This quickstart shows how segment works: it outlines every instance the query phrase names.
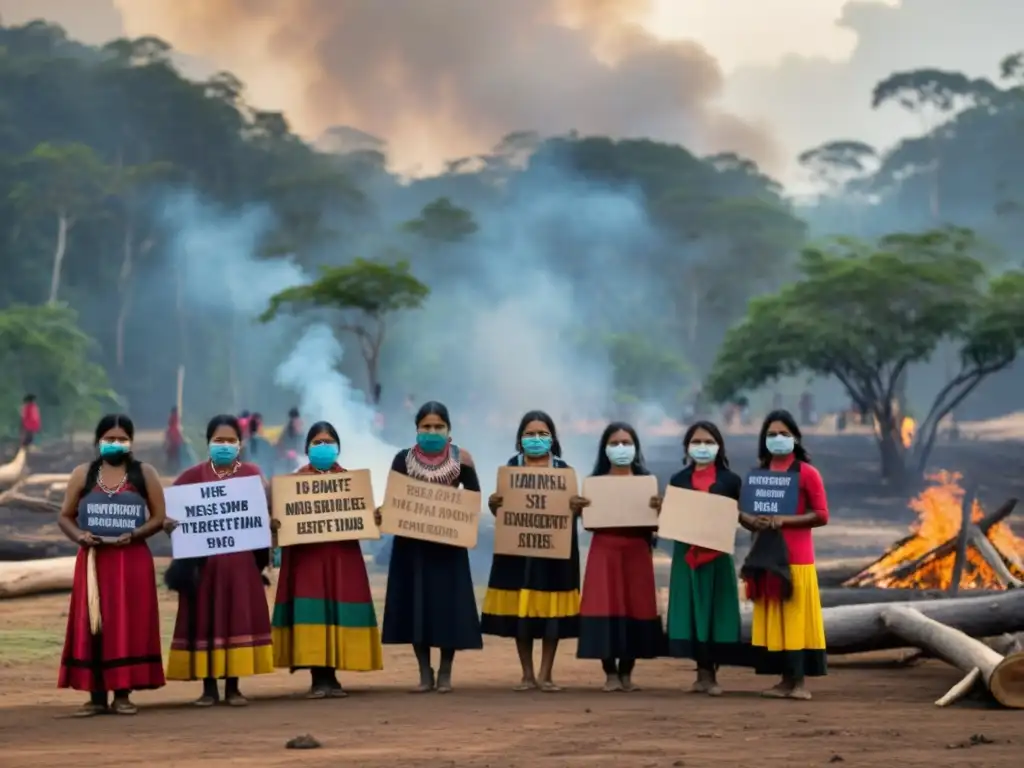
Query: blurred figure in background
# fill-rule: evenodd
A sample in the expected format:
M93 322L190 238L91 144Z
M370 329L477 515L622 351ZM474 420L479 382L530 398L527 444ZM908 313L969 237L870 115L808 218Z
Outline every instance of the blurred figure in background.
M298 468L298 458L300 454L304 455L304 435L299 411L296 406L289 410L287 422L279 437L276 445L279 464L281 473L292 473Z
M262 414L254 413L248 418L248 431L245 435L241 456L241 460L258 465L265 478L270 478L275 474L276 464L276 456L273 445L262 435L263 419Z
M239 424L242 430L243 434L247 436L249 432L249 426L251 415L248 410L242 410L238 418Z
M168 472L172 475L177 475L187 466L183 456L185 444L183 433L181 428L179 410L175 406L170 409L167 427L165 431L164 445Z
M26 448L34 443L35 439L41 428L41 414L34 394L26 394L23 400L20 423L21 438L20 442L21 446Z

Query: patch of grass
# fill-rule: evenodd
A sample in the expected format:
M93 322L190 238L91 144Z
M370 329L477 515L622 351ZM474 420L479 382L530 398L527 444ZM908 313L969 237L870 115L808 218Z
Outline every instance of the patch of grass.
M30 663L46 659L58 660L63 646L64 637L63 633L50 630L32 629L1 629L0 634L0 663L7 665Z

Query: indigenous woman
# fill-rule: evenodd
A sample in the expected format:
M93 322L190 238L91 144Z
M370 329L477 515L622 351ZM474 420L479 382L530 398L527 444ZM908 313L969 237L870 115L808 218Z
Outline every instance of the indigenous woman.
M311 688L307 699L340 698L347 696L336 676L336 670L370 671L383 669L381 640L364 560L358 540L293 545L283 548L272 626L275 667L311 670ZM323 421L313 425L308 432L305 451L309 461L297 474L319 475L346 471L337 463L340 445L339 435L330 423ZM276 530L280 521L271 523Z
M596 530L593 534L587 561L581 604L581 628L577 654L578 658L601 659L606 678L604 692L640 690L632 683L632 674L637 658L656 658L664 651L664 634L657 604L652 551L654 529L625 527ZM638 436L633 427L623 422L612 422L603 432L592 476L627 476L650 475L645 465ZM652 508L660 508L661 499L655 495L650 501ZM584 507L591 501L584 498Z
M716 697L723 691L717 681L717 669L720 664L740 663L740 615L738 581L733 557L725 553L677 542L673 551L667 623L668 647L670 656L692 659L697 663L697 678L691 689L694 693L706 693ZM689 427L682 440L685 453L684 468L669 480L671 486L724 496L739 501L742 479L730 470L722 434L716 425L707 421L698 421ZM753 531L753 517L740 513L741 524Z
M748 598L754 602L752 640L756 673L781 675L781 683L761 694L767 697L809 700L812 696L805 686L805 677L826 675L825 639L811 529L827 524L829 516L825 489L821 475L811 464L809 455L803 446L801 433L792 415L783 409L768 413L761 428L758 447L760 468L773 471L799 473L799 492L796 514L757 516L752 525L758 531L741 573L746 585Z
M94 431L99 456L93 462L76 467L70 477L58 522L63 533L82 547L77 556L58 686L90 692L90 700L76 714L85 717L107 711L109 705L116 714L133 715L138 711L128 696L132 690L156 689L165 685L154 562L145 540L163 528L165 517L164 495L159 475L152 466L138 462L130 452L135 429L127 415L109 415L102 418ZM84 516L78 512L93 504L135 506L148 509L146 522L110 541L83 530Z
M389 567L383 627L383 644L412 644L419 667L420 681L415 692L450 693L453 660L456 650L482 649L482 638L468 554L465 548L414 539L395 535ZM451 421L447 407L437 402L427 402L416 413L417 440L414 447L400 451L395 457L391 469L414 479L479 492L478 477L470 454L451 442ZM436 682L431 662L431 648L440 648L440 661Z
M515 691L537 689L551 693L561 690L551 679L559 639L579 637L580 573L578 535L574 519L570 557L565 560L494 554L481 620L482 633L515 639L523 676ZM521 419L516 438L516 455L508 461L509 466L568 468L568 464L561 459L561 448L552 418L544 411L530 411ZM542 639L542 649L539 680L534 670L533 647L535 639ZM503 502L501 495L493 494L488 501L491 512L496 515ZM581 508L582 498L577 496L569 502L577 514Z
M270 673L274 670L270 623L261 573L269 561L269 549L215 555L210 557L173 561L166 578L169 586L179 592L178 609L166 676L172 680L203 680L203 693L193 704L202 707L212 706L220 700L217 679L225 679L225 701L231 706L245 706L248 702L239 689L239 677ZM258 466L238 461L242 432L237 419L230 415L218 415L209 422L206 433L210 460L188 469L175 481L175 485L206 483L261 475ZM166 528L172 531L178 522L169 519Z

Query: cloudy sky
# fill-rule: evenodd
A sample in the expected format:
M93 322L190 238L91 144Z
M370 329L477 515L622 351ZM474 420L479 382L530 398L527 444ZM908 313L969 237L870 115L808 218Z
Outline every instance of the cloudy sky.
M261 107L285 110L298 131L313 138L332 125L351 125L389 140L394 167L409 172L436 170L441 160L484 151L507 132L519 129L650 136L684 143L701 151L738 150L792 182L797 178L791 159L802 150L832 138L859 138L883 147L919 124L893 110L871 111L868 97L873 83L893 70L932 66L994 76L999 57L1024 46L1024 3L1001 0L0 0L0 16L7 25L40 16L62 23L71 34L95 43L120 35L157 34L191 57L186 66L196 75L229 68L248 84L250 100Z

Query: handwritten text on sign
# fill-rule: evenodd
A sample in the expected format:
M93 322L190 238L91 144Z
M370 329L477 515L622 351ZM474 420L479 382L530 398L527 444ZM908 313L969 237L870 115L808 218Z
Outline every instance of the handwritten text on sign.
M502 497L503 503L496 516L494 554L518 555L552 559L566 559L570 558L575 519L569 505L570 499L577 494L578 485L574 469L567 469L505 466L498 469L497 492Z
M80 529L103 539L115 539L140 527L146 522L146 502L138 493L123 491L112 496L102 491L93 491L82 498L79 504L77 522Z
M286 475L274 477L272 483L273 518L281 523L277 533L277 545L284 546L307 543L364 539L380 539L380 534L374 521L374 507L370 470L362 469L339 473Z
M393 470L389 475L382 513L381 533L434 542L470 549L476 547L481 503L481 493L413 479Z
M752 470L746 477L742 487L739 507L742 511L756 515L792 515L796 514L799 497L799 472L776 472L768 470Z
M165 496L168 516L179 523L172 533L172 550L174 558L208 557L213 555L270 548L271 540L266 494L262 479L258 475L214 482L173 486L165 490Z

